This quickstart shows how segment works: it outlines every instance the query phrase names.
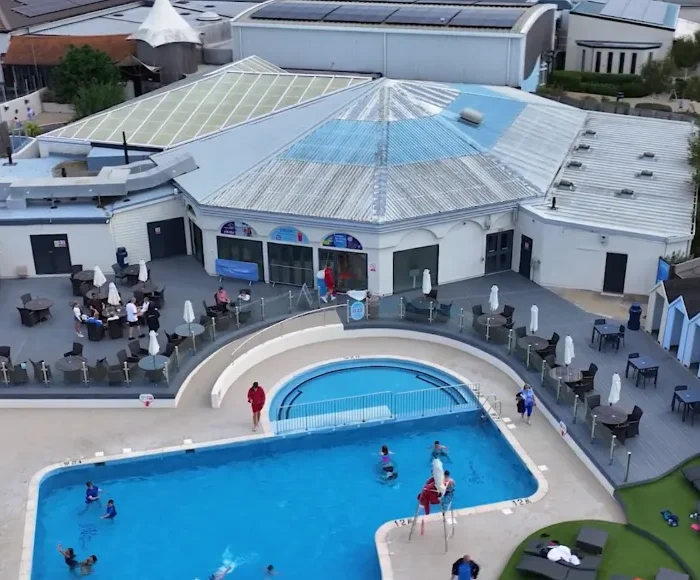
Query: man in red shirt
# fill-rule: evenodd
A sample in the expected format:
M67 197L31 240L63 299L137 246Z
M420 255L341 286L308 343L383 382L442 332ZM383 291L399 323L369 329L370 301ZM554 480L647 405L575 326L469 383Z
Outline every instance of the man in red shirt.
M260 419L260 415L265 403L266 397L263 389L259 386L258 382L254 382L247 395L248 401L252 408L253 418L253 432L257 431Z

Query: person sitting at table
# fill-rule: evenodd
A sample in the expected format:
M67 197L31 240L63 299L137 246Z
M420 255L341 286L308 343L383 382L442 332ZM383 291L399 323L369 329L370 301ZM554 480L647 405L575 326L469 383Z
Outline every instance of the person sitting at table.
M222 287L219 288L215 295L215 299L217 307L222 311L225 312L230 302L230 300L226 290Z

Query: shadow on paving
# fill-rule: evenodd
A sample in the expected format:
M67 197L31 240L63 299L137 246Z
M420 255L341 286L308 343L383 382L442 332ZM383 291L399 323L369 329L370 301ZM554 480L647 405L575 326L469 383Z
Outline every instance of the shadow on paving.
M683 423L680 414L671 411L673 388L679 384L700 384L699 380L643 331L627 331L625 345L616 353L612 348L602 353L590 341L595 315L586 312L550 291L527 280L512 271L439 287L439 303L453 302L450 319L445 322L411 321L399 319L401 299L405 304L417 295L393 296L381 300L378 318L345 324L348 329L371 326L405 328L449 336L477 347L498 357L515 369L524 380L533 384L540 403L545 405L559 421L564 422L570 435L614 485L623 485L627 452L632 452L628 482L638 482L661 475L700 451L700 426L693 428L689 422ZM481 304L487 312L490 289L495 283L499 288L500 311L505 303L514 307L514 326L529 326L531 305L539 307L539 328L537 335L548 339L555 331L561 336L556 360L563 365L564 336L573 337L576 357L571 365L576 368L587 368L591 362L599 367L595 380L595 390L606 402L614 373L619 373L622 379L622 391L619 405L630 413L636 404L643 409L639 436L615 447L613 461L610 465L610 439L590 441L590 426L584 422L584 404L579 405L577 423L573 419L573 406L556 400L556 395L551 389L542 387L541 372L525 368L524 362L508 352L507 346L488 342L472 328L471 306ZM657 388L650 380L645 388L637 388L632 381L623 377L628 356L632 351L655 358L660 365ZM514 401L503 401L505 415L516 414ZM460 308L464 308L464 324L460 330Z

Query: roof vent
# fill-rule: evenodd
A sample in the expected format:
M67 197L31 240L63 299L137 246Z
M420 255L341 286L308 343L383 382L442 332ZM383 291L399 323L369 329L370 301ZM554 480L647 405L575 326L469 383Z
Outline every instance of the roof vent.
M567 163L567 167L572 168L581 168L582 166L583 165L581 161L576 160L572 160Z
M591 149L590 145L586 144L579 144L578 146L577 144L576 150L583 151L587 151Z
M639 177L653 177L653 171L647 170L642 170L636 175Z
M617 196L632 197L634 194L634 190L626 188L624 188L617 192Z
M639 157L649 159L654 159L655 157L655 153L653 152L645 152Z
M575 187L574 183L569 180L563 179L558 182L557 187L560 188L564 188L573 190Z
M584 132L584 135L589 136L594 136L597 134L595 130L590 129L586 129Z
M223 18L215 12L207 11L197 16L196 20L199 21L209 22L218 21Z
M466 108L460 111L460 119L465 122L477 126L481 124L483 120L483 114L477 110L469 108Z

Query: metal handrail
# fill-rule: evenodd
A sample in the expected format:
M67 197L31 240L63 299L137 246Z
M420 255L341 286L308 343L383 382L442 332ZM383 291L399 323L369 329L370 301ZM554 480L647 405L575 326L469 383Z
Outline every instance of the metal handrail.
M324 314L329 311L338 311L348 305L344 304L338 304L326 307L304 312L287 318L260 330L249 337L235 348L231 355L235 359L239 354L243 354L248 344L254 341L262 335L274 332L282 326L296 319L313 314L324 313Z
M496 412L498 417L500 418L502 414L502 405L501 401L496 394L491 394L486 396L484 401L484 405L487 403L491 404L491 406ZM492 399L493 403L489 403Z

